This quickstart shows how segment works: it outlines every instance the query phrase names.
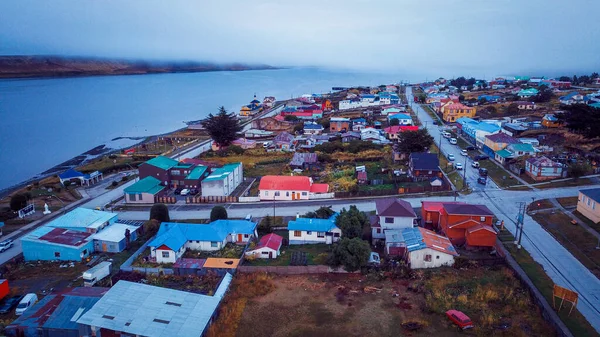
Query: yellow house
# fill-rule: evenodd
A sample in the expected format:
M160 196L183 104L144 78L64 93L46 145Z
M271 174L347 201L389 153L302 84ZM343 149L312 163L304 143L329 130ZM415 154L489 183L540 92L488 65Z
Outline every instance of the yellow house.
M466 117L471 118L475 117L476 111L475 107L469 107L463 104L450 101L440 107L442 114L443 120L447 122L456 122L457 118Z
M494 153L495 152L502 150L511 144L516 144L520 141L504 133L500 132L498 133L485 136L485 140L484 145L491 149Z
M600 222L600 204L598 204L600 201L600 188L590 189L580 190L578 200L577 207L577 211L579 212L587 218L595 223Z

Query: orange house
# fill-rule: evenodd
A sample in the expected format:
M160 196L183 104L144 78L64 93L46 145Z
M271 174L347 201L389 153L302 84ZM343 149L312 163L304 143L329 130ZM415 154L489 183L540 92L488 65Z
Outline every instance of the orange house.
M426 201L422 201L421 213L422 223L424 228L436 231L440 231L440 218L441 212L445 204L465 204L460 202L446 202Z
M470 107L460 103L456 103L452 101L450 101L445 104L441 106L440 110L442 113L442 117L444 121L449 122L456 122L456 120L462 117L472 118L475 117L476 111L475 107Z
M484 205L479 205L455 203L444 203L440 211L439 227L444 234L450 239L453 244L458 245L467 244L474 247L492 247L496 240L496 232L491 228L494 215L488 207ZM472 230L472 228L484 226L483 230ZM470 239L467 243L467 234L471 230Z

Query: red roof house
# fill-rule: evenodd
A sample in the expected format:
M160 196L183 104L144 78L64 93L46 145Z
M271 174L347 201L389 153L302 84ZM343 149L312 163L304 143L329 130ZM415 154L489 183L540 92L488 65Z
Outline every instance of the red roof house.
M494 247L496 240L496 232L491 226L480 224L469 228L466 232L466 242L467 246L472 247Z
M488 207L484 205L478 205L459 203L444 203L440 213L440 230L456 245L462 245L467 243L467 231L472 228L481 225L488 226L491 228L494 215ZM478 239L474 235L469 246L486 247L492 247L491 242L496 242L496 233L486 230L477 233Z
M314 184L310 177L302 176L280 176L270 175L261 178L259 186L259 194L260 200L308 200L311 194L329 193L329 184Z
M280 253L280 249L282 245L283 238L276 234L272 233L266 235L261 238L259 242L255 248L246 252L246 256L253 256L257 258L277 258Z

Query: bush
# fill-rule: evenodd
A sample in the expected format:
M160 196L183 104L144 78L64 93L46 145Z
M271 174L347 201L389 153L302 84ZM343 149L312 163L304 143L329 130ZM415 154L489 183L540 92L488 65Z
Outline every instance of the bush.
M26 206L27 206L27 202L31 199L31 194L29 193L17 193L12 196L10 200L10 206L11 210L16 211L20 210L21 209Z
M143 226L144 234L145 234L149 237L154 236L158 231L160 226L160 222L156 220L150 220L145 222Z
M271 233L273 224L273 220L271 216L267 215L262 220L259 225L258 224L257 231L261 234L266 234Z
M214 206L211 211L210 218L210 222L222 219L224 220L228 219L228 217L227 210L222 206Z
M241 155L244 154L245 150L241 147L237 145L230 145L227 149L227 154Z
M111 154L107 157L110 159L117 159L117 155L113 154Z
M117 187L118 186L118 182L116 181L112 181L111 185L114 187Z
M350 239L345 237L333 248L333 253L329 259L329 265L336 266L343 265L346 271L351 272L358 270L368 263L370 252L370 247L369 243L359 238Z
M124 182L128 181L129 177L127 176L123 176L121 180L123 182Z
M155 220L159 222L166 222L170 221L169 212L168 207L164 204L154 204L151 209L150 212L150 220Z
M71 184L72 186L72 182L68 180L63 183L63 184L65 188L68 188Z

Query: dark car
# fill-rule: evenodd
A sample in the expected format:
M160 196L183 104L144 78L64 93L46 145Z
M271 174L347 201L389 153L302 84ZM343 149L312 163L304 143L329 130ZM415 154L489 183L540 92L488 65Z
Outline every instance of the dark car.
M179 187L174 190L174 194L179 195L180 195L182 190L184 189L183 187Z
M189 195L197 195L199 192L197 189L193 188L191 189L190 190Z
M487 177L488 175L488 170L484 168L479 168L479 175L483 177Z
M481 160L485 160L489 159L489 156L482 154L476 156L475 155L474 160L478 161Z
M465 148L467 151L471 151L476 150L476 147L472 146L468 146Z
M477 179L477 183L479 184L486 185L487 181L488 180L484 177L480 177Z
M18 295L7 299L0 307L0 314L6 314L10 312L21 300L24 296L18 296Z

